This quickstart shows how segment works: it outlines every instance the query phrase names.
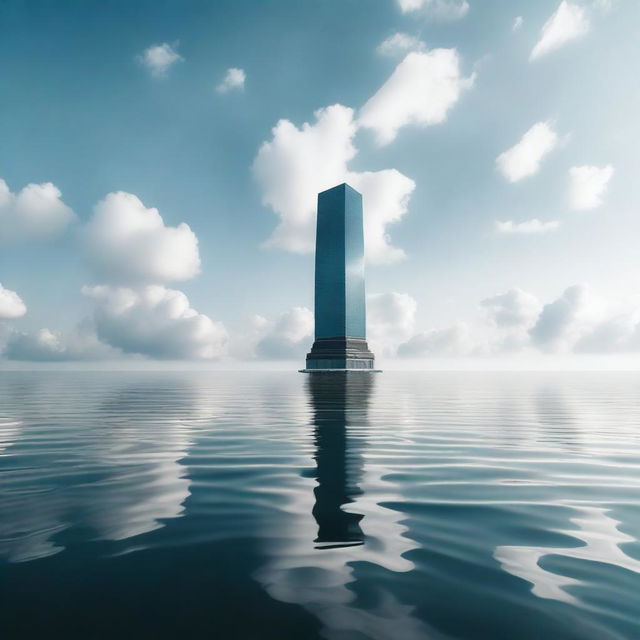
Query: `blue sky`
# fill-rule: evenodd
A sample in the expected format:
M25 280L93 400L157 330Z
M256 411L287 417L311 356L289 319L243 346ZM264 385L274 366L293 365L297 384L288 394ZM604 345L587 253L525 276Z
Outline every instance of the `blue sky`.
M380 358L409 364L443 358L518 359L617 355L635 363L640 344L640 276L638 204L640 88L638 84L640 4L630 1L351 0L292 2L5 2L0 9L0 134L0 175L12 194L0 198L0 315L3 362L187 360L228 363L301 358L312 341L312 203L316 192L345 179L364 192L368 232L369 337Z

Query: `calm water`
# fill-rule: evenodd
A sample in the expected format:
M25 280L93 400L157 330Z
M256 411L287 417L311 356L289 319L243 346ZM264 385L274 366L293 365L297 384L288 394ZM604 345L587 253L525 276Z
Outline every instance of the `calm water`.
M0 637L5 638L307 638L404 640L433 638L595 640L640 638L640 374L496 374L390 373L343 377L289 373L5 373L0 374Z

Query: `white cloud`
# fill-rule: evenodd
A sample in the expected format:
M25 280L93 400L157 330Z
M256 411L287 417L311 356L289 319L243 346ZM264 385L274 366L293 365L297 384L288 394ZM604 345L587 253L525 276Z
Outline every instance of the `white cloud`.
M375 172L348 173L347 180L356 190L362 193L365 222L364 227L364 237L367 257L370 261L382 264L393 263L405 257L404 251L392 245L387 230L388 225L398 222L407 213L410 196L415 187L415 182L395 169L388 169Z
M574 351L584 353L612 353L628 351L640 351L640 308L634 312L616 316L607 319L582 335L575 345Z
M226 351L227 332L222 323L214 321L190 307L189 300L183 292L158 285L152 285L136 289L101 285L93 287L83 287L83 293L96 301L94 318L97 335L100 340L127 353L136 353L159 359L210 359L218 357Z
M441 19L450 20L460 19L466 15L469 9L469 3L465 0L396 0L398 5L403 13L407 13L422 10L433 16Z
M426 331L415 335L406 342L400 345L398 349L398 356L405 357L444 356L448 357L468 355L472 349L472 343L470 338L468 326L464 323L458 323L450 328Z
M121 356L120 352L100 342L95 334L94 327L90 321L82 321L74 331L67 334L45 328L39 330L34 333L12 332L9 336L4 353L5 357L12 360L46 362L81 360L96 360Z
M514 183L526 177L536 174L539 170L541 162L546 155L557 145L558 137L549 122L538 122L532 126L514 146L499 155L496 160L497 168L509 182Z
M541 304L535 296L518 288L513 288L503 294L499 294L482 300L479 305L487 311L488 317L493 324L502 328L518 328L522 327L529 328L534 324L541 310Z
M603 167L589 166L578 166L570 168L569 173L570 178L569 187L569 204L571 209L576 210L585 210L595 208L602 204L604 194L606 190L608 183L614 172L612 165L607 165Z
M529 332L533 325L537 322L542 306L536 297L518 288L513 288L508 291L485 299L480 302L480 307L486 311L486 316L491 328L487 334L485 331L484 342L476 342L476 353L485 355L511 353L521 351L530 347L531 343Z
M415 11L421 9L425 3L425 0L395 0L403 13Z
M419 51L424 50L425 46L423 42L417 37L401 32L397 32L384 40L377 48L377 52L382 55L394 56L406 53L410 51Z
M390 293L371 294L367 296L367 335L372 350L379 355L394 355L399 344L409 339L414 330L417 303L413 297L405 293L390 292Z
M11 192L5 181L0 178L0 244L6 244L49 239L61 233L64 229L75 217L73 212L61 199L61 192L53 183L30 184L15 194Z
M349 171L348 164L357 153L353 140L357 128L353 118L353 109L340 105L334 105L315 111L315 123L304 123L300 129L288 120L280 120L272 131L272 139L262 144L253 163L253 174L262 191L262 204L271 207L281 220L265 245L299 253L311 253L314 249L317 193L346 181L362 193L364 202L364 222L367 259L373 262L388 263L400 258L405 254L399 249L392 246L388 234L388 225L399 220L406 213L409 198L415 186L414 182L394 169L359 173Z
M514 20L512 26L512 31L515 32L521 29L522 26L524 22L524 18L521 16L517 16Z
M532 50L529 58L532 61L560 47L570 41L585 35L590 30L590 24L586 8L578 4L563 0L555 11L542 28L540 38Z
M254 177L261 187L263 204L272 208L281 220L265 245L299 253L309 253L314 250L315 234L316 199L319 192L345 182L362 192L364 203L366 257L369 262L390 263L403 258L404 252L391 244L387 226L400 220L407 211L410 196L416 184L394 168L373 172L353 172L347 167L357 152L353 139L359 127L375 129L379 143L385 144L393 140L401 127L411 123L424 125L442 122L462 90L473 84L473 78L461 77L456 49L437 49L432 51L410 52L397 67L389 79L362 108L359 119L355 122L353 109L338 104L316 110L314 123L305 123L299 128L287 119L280 120L272 130L272 138L262 144L254 160L252 168ZM396 34L380 46L382 51L418 45L419 41L404 34Z
M226 352L227 332L223 325L192 309L184 293L157 285L151 285L135 289L105 285L83 287L82 292L96 302L93 318L81 322L75 330L65 333L44 328L33 333L9 332L3 355L10 360L41 361L101 360L126 357L130 354L137 354L157 359L194 360L216 358Z
M93 215L84 230L87 257L94 270L106 281L124 284L162 283L189 279L199 273L200 263L197 238L186 223L182 223L175 227L166 226L157 209L145 207L135 195L121 192L107 194L105 199L97 204Z
M304 123L300 129L288 120L280 120L272 130L272 139L262 144L253 164L253 173L262 189L262 203L272 208L280 217L280 223L266 245L300 253L312 252L314 248L316 199L319 192L345 181L348 163L357 153L352 141L356 131L352 109L338 104L315 111L316 123Z
M67 350L64 344L62 336L46 328L37 331L35 334L19 333L17 332L10 335L9 340L5 349L5 355L8 359L34 361L46 361L67 360Z
M163 283L191 278L199 272L200 264L197 237L184 222L175 227L166 226L156 208L146 208L135 195L122 192L109 193L105 199L97 204L92 217L82 232L87 258L95 272L108 284L83 288L83 293L95 301L93 322L68 335L44 328L34 334L12 334L7 342L6 354L9 358L27 360L82 360L136 354L162 359L212 359L224 354L228 334L222 324L193 309L184 293L163 287Z
M152 46L146 49L139 57L140 62L147 67L153 77L163 77L171 67L176 63L184 60L172 46L167 43L162 44Z
M467 322L459 322L450 327L414 333L417 303L410 295L397 292L367 295L367 334L371 348L378 356L423 357L486 357L517 353L531 356L536 351L544 353L615 353L640 351L640 307L615 315L583 284L569 287L556 299L543 305L536 296L516 287L480 301L480 306L485 312L488 323L472 327ZM311 346L313 339L313 314L306 307L297 307L282 314L275 322L258 315L251 318L251 334L234 336L242 348L235 355L242 358L285 359L301 359Z
M246 75L244 70L239 68L229 68L226 73L224 79L216 86L216 91L220 93L226 93L233 90L243 90L245 85Z
M495 227L496 231L501 234L539 234L548 232L557 229L559 225L559 221L552 221L542 222L536 218L528 221L517 223L510 221L495 221Z
M397 355L415 357L438 356L497 356L517 352L530 356L536 352L544 354L591 353L623 353L640 352L640 306L636 304L622 312L599 298L585 285L574 285L567 288L559 297L544 305L533 295L517 288L482 300L480 305L485 311L489 326L474 326L472 332L468 324L461 323L449 328L418 333L399 346Z
M255 348L255 352L258 357L267 359L286 360L303 358L305 353L310 350L313 341L314 319L312 311L305 307L294 307L280 316L275 323L270 323L264 318L258 316L258 329L260 336Z
M554 301L545 305L530 333L534 345L545 351L553 351L566 352L592 327L598 322L600 311L600 304L593 296L586 285L575 285L566 289L560 297Z
M26 306L20 297L16 292L5 288L0 283L0 320L16 319L24 315L27 310Z
M259 314L254 314L250 320L252 328L257 329L255 330L260 330L268 326L268 322L269 322L267 318Z
M452 106L456 103L462 92L472 86L475 76L467 77L461 76L459 55L455 49L435 49L430 51L409 53L397 67L389 78L361 109L358 121L359 126L373 129L376 133L378 143L383 146L394 140L400 128L412 124L424 126L437 124L443 122Z

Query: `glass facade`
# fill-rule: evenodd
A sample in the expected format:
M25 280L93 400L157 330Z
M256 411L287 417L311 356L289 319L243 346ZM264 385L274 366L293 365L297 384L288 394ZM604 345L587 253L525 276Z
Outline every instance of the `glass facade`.
M307 357L305 371L374 371L374 355L369 351L366 341L366 319L365 300L363 212L362 195L346 184L341 184L318 195L315 271L315 341Z
M366 338L363 219L362 196L345 183L318 194L315 278L315 338L347 337Z

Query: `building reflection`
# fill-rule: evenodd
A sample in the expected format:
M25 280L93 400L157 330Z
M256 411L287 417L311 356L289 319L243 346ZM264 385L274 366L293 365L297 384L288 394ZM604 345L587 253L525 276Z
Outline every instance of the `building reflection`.
M280 507L277 523L271 520L265 547L265 564L254 575L271 596L280 601L301 606L317 618L322 625L321 636L333 640L356 637L384 640L394 637L413 640L429 637L429 630L414 615L414 607L401 602L392 587L396 578L391 577L387 585L371 586L370 572L389 571L391 576L412 570L415 565L404 555L418 545L406 536L405 515L381 503L397 500L397 488L386 478L391 472L384 464L367 458L372 436L370 405L375 397L376 375L367 373L313 373L307 374L306 387L311 416L314 469L311 474L290 478L289 503ZM310 475L316 486L309 486Z
M312 373L308 375L307 388L312 407L317 485L314 490L315 502L312 512L318 526L316 548L328 548L364 544L364 535L360 526L362 515L345 510L345 506L351 503L362 493L358 484L362 475L363 461L361 450L364 445L363 430L366 426L368 407L374 384L375 376L370 374L334 373Z

